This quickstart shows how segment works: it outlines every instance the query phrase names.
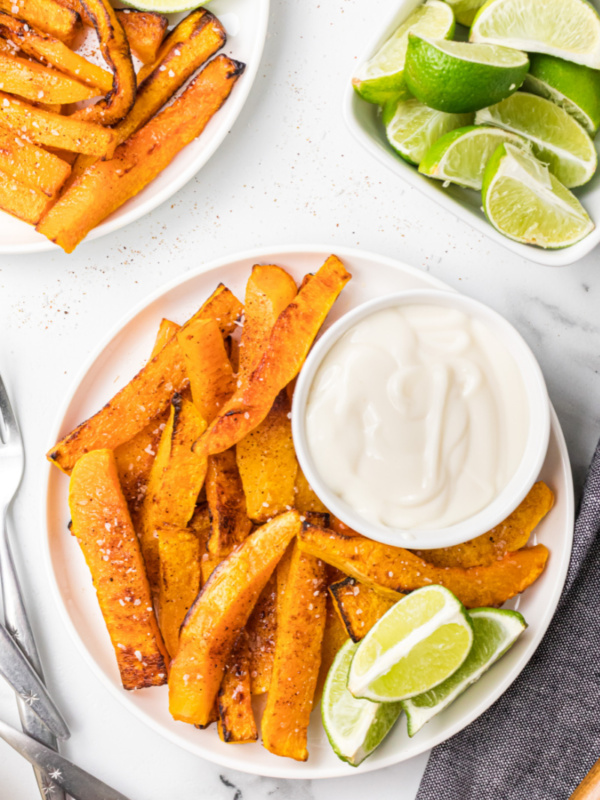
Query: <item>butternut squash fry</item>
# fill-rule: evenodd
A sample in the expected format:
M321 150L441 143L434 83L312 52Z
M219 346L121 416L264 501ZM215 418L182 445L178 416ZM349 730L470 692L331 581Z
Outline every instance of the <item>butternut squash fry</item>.
M27 142L4 129L0 128L0 170L21 183L44 194L49 198L55 195L67 178L70 172L70 166L55 155Z
M275 573L269 580L257 602L246 626L250 655L250 671L252 694L257 695L265 694L269 690L274 656L277 619L276 615L277 601L277 582Z
M198 502L192 518L189 523L188 528L193 531L197 538L199 543L199 550L201 557L206 551L211 528L210 515L206 501Z
M239 359L239 372L247 377L257 365L268 343L272 329L279 315L297 295L297 287L292 277L283 269L274 265L255 265L246 286L244 309L244 324L242 330Z
M179 649L172 663L169 684L169 698L170 712L175 719L199 725L207 724L221 683L226 663L237 636L246 623L254 605L290 541L298 534L301 524L297 512L292 511L280 516L258 529L231 553L214 571L190 610L181 629Z
M23 21L0 11L0 35L9 40L18 48L27 54L50 64L60 71L88 85L101 89L103 93L107 93L111 90L113 81L111 74L107 71L88 61L77 53L71 50L62 42L58 39L34 28Z
M81 25L81 19L76 12L52 0L0 0L0 11L14 15L37 29L50 35L63 42L67 45L71 45ZM16 5L19 11L14 11Z
M263 744L271 753L305 762L308 758L307 741L307 731L318 679L326 612L325 566L320 560L300 551L295 543L287 572L283 597L278 611L276 644L271 683L261 725Z
M193 401L199 413L207 423L211 422L232 394L235 386L232 367L228 357L222 335L217 322L213 319L199 320L178 333L177 340L183 356Z
M81 121L43 110L0 91L0 126L11 130L17 135L25 135L31 142L99 156L105 156L112 147L115 137L114 132L94 123Z
M22 183L0 170L0 208L18 218L31 224L36 224L49 202L49 198L44 193Z
M247 515L246 502L238 469L234 450L229 450L217 455L209 457L206 481L206 490L208 505L211 516L211 532L208 542L208 551L210 555L223 558L230 553L233 548L247 537L253 527Z
M150 586L153 592L158 591L160 566L158 538L156 532L169 524L185 528L194 513L199 492L205 475L206 467L205 462L192 452L191 445L195 438L205 425L191 401L176 393L173 398L170 415L161 436L156 458L152 466L147 489L138 517L138 531L146 564Z
M186 145L202 133L206 125L227 99L244 66L222 55L208 64L172 105L165 108L126 142L118 147L111 161L98 161L76 178L59 200L43 218L37 229L68 252L72 252L87 233L130 198L136 195L158 175Z
M77 464L70 481L69 502L72 518L72 531L78 540L91 573L100 606L114 649L124 689L135 689L164 684L167 680L168 658L154 613L150 591L138 542L119 483L116 464L111 450L96 450L85 455Z
M329 592L339 619L349 637L356 642L363 638L373 626L403 595L398 593L397 600L382 596L373 589L351 577L347 577L330 585Z
M470 541L446 548L420 551L413 551L423 560L438 567L461 567L488 566L502 558L508 553L518 551L526 545L532 532L551 509L554 503L554 494L544 482L537 482L532 488L526 498L509 517L493 529Z
M178 324L163 317L160 324L150 358L154 358L167 344L173 336L175 336L180 329Z
M135 100L137 82L128 41L121 24L108 0L78 0L88 20L90 20L98 36L100 50L113 75L112 85L104 100L80 109L73 114L73 118L99 123L106 126L114 125L124 118L130 110ZM116 139L110 156L117 144Z
M295 488L295 500L294 505L301 514L305 514L308 512L329 513L324 505L313 491L299 465L298 467Z
M215 420L193 447L200 452L211 454L221 452L233 446L264 420L279 393L298 373L314 340L330 309L345 285L351 277L337 257L330 256L314 278L303 288L279 316L272 329L268 344L258 364L249 377L240 379L242 384Z
M251 701L251 681L249 667L249 650L246 632L242 630L233 648L224 672L223 680L218 695L219 720L218 727L219 735L223 742L243 744L257 741L258 734Z
M17 95L34 103L57 104L75 103L83 100L90 99L98 95L98 91L53 69L24 58L0 52L0 71L2 87L4 91Z
M143 64L151 63L155 60L168 26L168 18L160 13L140 11L130 9L121 9L116 11L117 17L125 32L131 49Z
M226 37L225 32L220 22L209 12L201 8L192 12L177 25L163 43L154 63L142 68L137 76L138 86L135 103L129 113L115 128L117 146L124 142L148 122L176 92L193 73L224 44ZM79 156L72 171L75 179L97 160L91 156Z
M95 415L78 426L55 446L48 454L48 458L68 475L78 459L84 452L104 446L115 448L130 439L169 407L173 393L177 391L181 392L188 383L184 363L176 338L173 338L152 360ZM185 325L189 325L197 319L217 319L224 335L230 334L242 309L241 304L227 288L220 284L212 295Z
M430 584L439 584L451 590L467 608L501 605L507 600L523 591L535 581L543 572L549 553L546 547L541 544L506 555L503 559L485 567L461 568L440 568L429 564L407 550L378 543L359 536L348 537L329 530L319 529L306 522L299 537L299 545L302 551L314 555L389 597L395 600L397 592L408 592Z
M158 612L159 623L166 647L172 658L176 654L179 642L179 630L200 589L201 580L200 563L200 543L198 537L192 530L167 523L163 523L157 530L158 550L160 569Z
M256 523L265 522L270 518L294 506L296 475L298 468L291 431L291 406L285 388L277 397L266 418L253 430L239 442L236 448L236 456L248 510L248 516Z

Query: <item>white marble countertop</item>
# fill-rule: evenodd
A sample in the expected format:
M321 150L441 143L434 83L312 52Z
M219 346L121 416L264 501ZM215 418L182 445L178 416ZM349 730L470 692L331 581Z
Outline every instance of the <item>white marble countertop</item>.
M73 736L62 751L134 800L263 799L319 800L331 797L361 800L368 794L413 800L426 758L379 772L331 781L314 782L265 779L225 770L182 752L127 713L89 671L60 623L40 557L43 458L52 422L77 370L91 349L131 306L174 276L214 258L252 247L307 242L360 247L392 256L436 275L456 288L492 305L518 327L539 359L568 442L578 493L600 430L600 259L598 250L574 266L552 270L523 260L478 234L401 182L360 150L345 129L341 116L341 93L354 61L389 0L273 0L269 35L259 75L248 102L232 132L206 167L174 198L147 217L110 236L81 246L71 257L57 252L31 256L0 256L0 371L9 386L24 429L28 461L25 479L14 508L13 525L20 569L51 689L70 724ZM37 796L30 767L0 742L0 800L34 800ZM0 718L13 723L17 720L13 697L3 683L0 687Z

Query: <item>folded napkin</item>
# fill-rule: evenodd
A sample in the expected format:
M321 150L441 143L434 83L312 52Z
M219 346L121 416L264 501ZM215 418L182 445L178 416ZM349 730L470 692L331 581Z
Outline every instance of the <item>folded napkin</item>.
M600 443L590 467L576 523L572 558L562 598L545 637L528 665L510 688L487 712L461 732L432 751L416 800L567 800L600 755Z

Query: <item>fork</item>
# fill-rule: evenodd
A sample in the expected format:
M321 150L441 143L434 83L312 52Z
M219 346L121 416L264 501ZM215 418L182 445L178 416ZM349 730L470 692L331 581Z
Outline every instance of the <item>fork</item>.
M20 586L9 542L7 527L7 513L21 481L24 467L24 450L21 436L16 418L12 410L4 384L0 375L0 580L6 625L9 632L42 681L43 673L31 626L27 616ZM57 750L57 740L22 698L16 698L22 729L32 737L53 750ZM63 790L55 786L47 775L36 767L35 774L41 796L46 799L50 790L54 800L67 800Z

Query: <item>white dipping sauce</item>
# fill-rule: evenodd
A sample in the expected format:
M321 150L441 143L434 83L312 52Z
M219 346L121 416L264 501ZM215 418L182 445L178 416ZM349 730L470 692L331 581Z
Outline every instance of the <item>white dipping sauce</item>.
M319 367L309 393L306 420L307 445L317 471L330 489L366 520L399 529L430 529L450 526L474 515L495 499L515 473L523 455L529 420L524 384L512 355L487 325L462 312L435 305L405 305L376 312L356 324L332 346Z

